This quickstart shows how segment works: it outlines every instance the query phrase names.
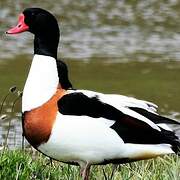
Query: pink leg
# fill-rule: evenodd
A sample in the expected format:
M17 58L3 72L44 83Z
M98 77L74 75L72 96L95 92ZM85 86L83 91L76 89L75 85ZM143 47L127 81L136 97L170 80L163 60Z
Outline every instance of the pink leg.
M80 173L83 179L84 180L89 180L90 166L89 164L84 165L86 166L81 167Z

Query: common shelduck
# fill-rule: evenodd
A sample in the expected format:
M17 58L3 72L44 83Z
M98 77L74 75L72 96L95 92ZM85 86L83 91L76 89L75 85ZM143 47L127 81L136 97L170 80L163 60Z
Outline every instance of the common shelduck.
M54 16L47 11L39 8L27 8L20 14L19 18L18 25L6 32L9 34L15 34L28 31L34 34L34 56L27 80L24 88L22 100L22 107L23 117L22 121L24 134L30 144L39 151L48 156L59 161L72 164L78 164L81 168L81 174L84 180L88 179L91 165L112 163L114 164L130 162L138 160L153 158L159 155L175 153L179 154L180 140L176 133L168 126L169 124L180 125L178 122L159 115L156 111L157 107L155 104L129 97L119 95L107 94L84 90L68 90L68 87L73 87L66 77L61 77L61 73L57 63L57 49L59 41L59 29L58 24ZM58 82L64 82L65 88Z

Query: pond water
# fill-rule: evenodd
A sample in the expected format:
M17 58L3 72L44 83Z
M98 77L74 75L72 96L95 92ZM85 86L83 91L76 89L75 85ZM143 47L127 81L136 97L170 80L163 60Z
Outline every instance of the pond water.
M178 0L158 1L153 0L147 1L114 0L110 1L102 0L88 1L79 0L75 1L71 0L31 1L8 0L4 1L0 0L0 5L1 9L0 14L0 98L1 102L11 86L17 86L18 88L14 94L10 94L4 104L1 115L6 114L9 116L0 122L0 145L5 141L9 127L9 120L11 120L8 142L11 147L17 146L21 146L21 100L17 101L12 113L12 106L17 97L17 92L22 90L28 72L32 57L33 41L33 37L29 32L14 36L8 36L4 34L7 29L17 23L17 15L26 7L41 7L49 10L56 16L61 27L61 43L59 47L59 56L67 63L69 68L70 78L76 88L96 90L101 92L122 94L139 98L154 102L159 105L161 114L180 120L180 82L180 36L179 32L180 28L180 24L179 20L180 14L180 3Z

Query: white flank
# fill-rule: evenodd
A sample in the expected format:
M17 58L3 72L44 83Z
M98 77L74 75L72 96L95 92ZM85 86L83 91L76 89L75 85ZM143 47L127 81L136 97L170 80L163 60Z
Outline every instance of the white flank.
M34 57L32 63L27 80L24 88L22 100L22 111L24 112L40 106L44 103L48 101L56 91L57 90L58 82L58 75L56 61L55 59L49 56L39 55L34 55Z
M73 161L80 163L88 162L93 164L102 162L105 160L127 158L133 159L140 158L150 158L162 154L175 153L171 150L170 145L163 144L153 145L148 145L124 143L124 142L114 130L110 126L115 122L102 118L93 118L85 116L73 116L58 114L55 124L54 124L50 138L47 143L41 145L37 148L45 154L51 157L64 162Z

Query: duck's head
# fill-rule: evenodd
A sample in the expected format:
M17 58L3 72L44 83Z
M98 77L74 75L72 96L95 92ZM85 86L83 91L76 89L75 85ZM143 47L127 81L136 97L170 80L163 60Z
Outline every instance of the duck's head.
M49 12L43 9L39 8L26 8L19 16L18 24L14 27L10 29L5 33L10 34L16 34L28 31L34 34L35 35L34 44L34 53L36 54L52 56L52 57L57 58L57 49L59 41L59 37L60 33L57 21L55 17Z

